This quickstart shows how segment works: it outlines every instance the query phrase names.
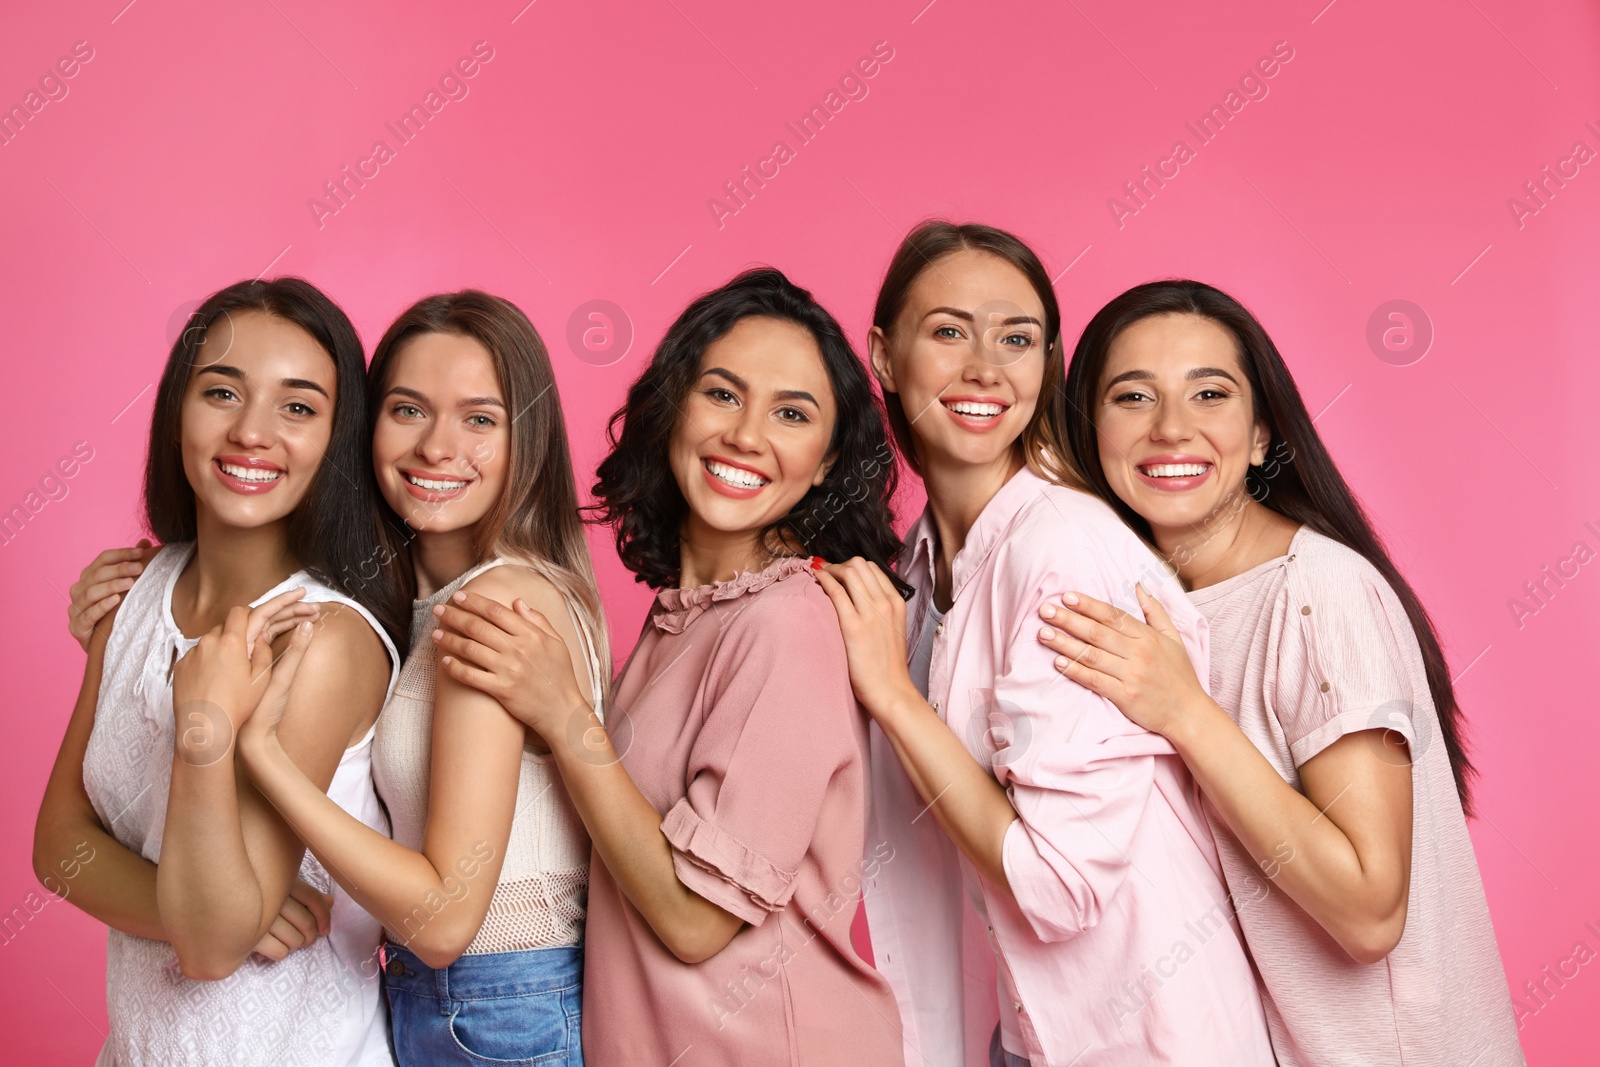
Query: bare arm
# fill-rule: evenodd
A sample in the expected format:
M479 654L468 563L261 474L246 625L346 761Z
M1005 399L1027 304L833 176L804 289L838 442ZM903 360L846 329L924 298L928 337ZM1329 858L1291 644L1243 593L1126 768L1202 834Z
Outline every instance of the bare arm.
M414 851L365 826L334 804L303 775L280 745L265 707L243 732L240 744L253 779L355 900L430 967L443 968L456 960L478 933L499 880L516 805L525 730L496 700L439 672L433 713L428 820L421 852ZM548 585L523 569L499 566L475 578L465 587L501 603ZM295 653L291 651L275 669L293 671Z
M564 605L553 589L514 611L472 595L443 609L442 670L461 683L490 694L549 742L565 785L601 859L621 889L670 952L685 963L698 963L722 951L742 926L744 921L686 887L676 875L672 848L661 830L662 816L632 782L576 674L584 668Z
M1375 729L1345 735L1299 767L1304 794L1286 781L1201 685L1162 605L1139 590L1149 625L1095 599L1080 596L1076 605L1045 605L1053 634L1040 639L1060 655L1056 666L1066 675L1115 703L1130 719L1169 738L1225 822L1267 875L1359 962L1373 963L1390 953L1403 933L1408 903L1412 824L1412 770L1404 747L1391 744L1394 735Z
M270 673L272 650L262 641L250 656L244 636L247 612L236 607L223 631L208 634L174 670L174 704L179 723L158 883L158 906L185 975L212 980L232 974L272 925L293 883L306 847L242 772L232 738L263 696ZM361 616L336 604L323 607L318 641L305 652L294 691L286 695L280 732L283 749L320 791L325 791L357 727L372 721L380 707L388 680L389 662L376 634ZM198 723L226 736L197 748L185 744Z

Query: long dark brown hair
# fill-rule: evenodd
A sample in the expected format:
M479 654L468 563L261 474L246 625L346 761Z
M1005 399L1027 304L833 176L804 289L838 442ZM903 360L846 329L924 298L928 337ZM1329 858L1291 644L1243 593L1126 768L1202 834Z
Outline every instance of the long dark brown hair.
M674 321L608 426L611 450L597 468L592 521L612 525L619 557L641 582L658 589L677 583L680 569L680 527L688 507L668 463L669 445L686 397L699 377L703 352L746 317L772 318L804 328L817 344L835 397L837 414L829 449L831 462L822 484L811 487L789 512L760 533L764 547L774 542L837 562L857 555L878 564L904 596L910 588L894 576L890 565L901 549L890 508L897 477L895 460L884 433L881 410L866 370L834 317L805 291L774 268L756 268L697 298Z
M1149 524L1116 495L1104 474L1092 412L1097 411L1099 386L1113 341L1129 326L1149 316L1168 314L1195 315L1217 323L1235 338L1240 363L1252 391L1255 418L1266 424L1272 442L1286 444L1293 459L1273 466L1265 506L1340 543L1361 555L1382 575L1402 603L1419 644L1444 743L1463 808L1471 814L1469 782L1475 772L1466 753L1462 734L1463 718L1436 630L1422 603L1392 561L1359 502L1343 478L1318 434L1282 355L1257 319L1233 297L1209 285L1190 280L1163 280L1134 287L1112 300L1091 319L1078 341L1067 376L1066 394L1075 416L1069 425L1070 447L1091 488L1146 540L1152 540ZM1250 477L1265 486L1264 472L1253 468Z
M890 338L914 283L941 258L960 251L971 250L991 254L1016 268L1025 276L1044 306L1046 350L1043 378L1036 409L1018 441L1026 463L1035 474L1068 488L1087 489L1085 480L1075 468L1066 437L1069 421L1063 388L1063 352L1060 336L1060 311L1051 280L1038 256L1019 238L1006 231L978 223L958 224L938 218L921 222L903 241L891 259L874 307L873 324ZM885 392L884 401L887 418L900 454L915 473L922 472L910 426L898 394Z
M474 551L480 561L498 554L532 567L581 606L586 638L600 659L603 682L610 682L609 644L591 560L584 535L563 411L547 349L530 320L514 303L481 291L469 289L426 297L409 307L392 323L377 346L367 376L367 402L373 432L380 417L394 359L407 342L424 333L452 334L477 340L490 354L510 420L509 459L505 489L476 526ZM411 599L417 586L408 546L415 535L380 496L383 534L392 581Z
M288 547L299 565L321 581L366 605L401 650L409 643L409 607L397 588L383 579L361 580L357 576L381 554L378 539L379 496L371 465L363 346L350 320L334 302L310 283L293 276L267 281L242 281L212 294L189 317L168 358L158 385L151 425L144 480L145 525L154 540L164 543L193 540L197 535L196 499L183 465L181 438L182 404L193 368L199 365L209 331L219 318L250 311L272 316L301 328L329 355L337 374L329 444L305 495L288 520ZM206 355L207 364L218 357Z

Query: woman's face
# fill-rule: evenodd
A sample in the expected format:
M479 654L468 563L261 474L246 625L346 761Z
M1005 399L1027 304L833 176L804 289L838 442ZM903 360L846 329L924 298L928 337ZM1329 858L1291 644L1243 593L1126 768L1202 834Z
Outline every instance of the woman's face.
M184 469L201 515L233 528L255 528L286 519L304 498L319 469L331 439L334 406L338 399L336 369L328 352L303 329L283 319L257 311L222 313L207 330L196 356L181 405L180 436Z
M1033 416L1041 389L1047 344L1043 303L1024 273L1006 261L986 252L963 250L941 257L925 269L911 287L889 337L874 327L871 339L873 369L885 391L897 393L924 467L946 464L989 465L1005 461Z
M491 354L477 339L452 333L428 332L409 338L394 355L387 373L387 387L380 401L372 445L374 468L384 498L409 527L420 532L440 533L469 529L488 513L504 491L509 471L510 419Z
M1252 393L1232 333L1212 319L1190 314L1160 314L1138 320L1113 339L1102 374L1094 416L1101 464L1108 483L1120 499L1159 531L1179 532L1203 525L1229 507L1241 505L1249 466L1263 462L1269 442L1267 427L1255 418Z
M692 540L711 534L737 534L758 531L788 514L812 487L821 484L827 473L826 460L836 418L835 397L821 351L809 331L791 322L753 315L742 319L703 352L697 379L684 400L669 445L670 467L691 513L685 534Z

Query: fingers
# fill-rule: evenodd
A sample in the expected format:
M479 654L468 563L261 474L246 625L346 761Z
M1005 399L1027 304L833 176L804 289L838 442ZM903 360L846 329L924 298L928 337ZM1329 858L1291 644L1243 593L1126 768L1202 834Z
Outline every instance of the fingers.
M247 611L246 644L253 649L256 641L271 620L283 610L300 602L306 592L305 588L299 587L282 593Z
M454 680L462 684L470 686L498 699L499 688L495 675L468 665L452 656L443 656L440 661L439 667Z
M1078 659L1066 656L1057 656L1053 662L1056 669L1066 677L1094 693L1115 703L1121 692L1120 683L1114 678L1098 670Z
M536 618L548 628L548 622L541 614L530 607L525 614L521 614L490 598L474 592L463 590L457 592L451 599L451 606L480 616L486 621L509 635L516 635L525 631L531 616Z
M271 680L260 702L267 706L276 706L275 701L280 701L287 696L304 655L312 640L314 627L309 620L302 620L297 626L284 652L274 662L270 646L267 642L259 642L251 662L258 675L270 670Z
M103 619L122 599L121 594L113 594L102 599L97 600L81 611L73 608L69 620L69 631L87 651L88 644L99 621Z
M1121 630L1095 618L1084 609L1092 598L1070 592L1063 595L1061 604L1044 603L1038 612L1050 625L1068 632L1083 641L1118 656L1127 656L1138 633L1137 628L1143 628L1144 624L1099 601L1093 601L1101 615L1110 618L1108 612L1117 612L1121 617Z
M1135 590L1147 621L1156 631L1174 639L1182 640L1163 605L1140 584L1136 584Z
M300 935L300 948L312 941L321 933L319 921L313 912L292 894L284 899L277 918L290 926ZM274 936L278 936L276 932L277 922L274 922Z
M1097 671L1116 677L1121 677L1118 668L1123 661L1104 652L1100 649L1082 641L1068 633L1046 625L1039 631L1038 638L1039 642L1062 657L1072 660ZM1055 665L1060 669L1060 662Z
M832 602L843 623L845 619L855 617L855 607L847 591L833 575L827 572L826 566L815 571L819 583Z
M269 931L254 948L255 952L272 961L281 961L289 956L290 948Z
M281 635L290 632L302 621L310 621L316 626L316 617L319 613L319 605L312 603L299 602L280 611L269 620L256 640L269 645Z
M434 610L442 628L460 634L496 651L505 651L510 645L511 631L460 604L452 603L437 606ZM515 632L524 634L527 630L527 625L517 619ZM516 616L501 605L495 604L496 607L515 620ZM479 597L479 601L488 599Z
M267 935L275 939L283 945L288 953L305 947L315 939L314 926L309 938L307 933L280 913L272 922Z
M441 629L435 632L434 640L440 651L441 656L448 655L480 669L487 671L493 667L497 658L496 651L459 634Z
M290 887L290 896L307 909L317 919L317 930L325 936L331 928L331 910L333 899L331 894L322 892L298 877Z

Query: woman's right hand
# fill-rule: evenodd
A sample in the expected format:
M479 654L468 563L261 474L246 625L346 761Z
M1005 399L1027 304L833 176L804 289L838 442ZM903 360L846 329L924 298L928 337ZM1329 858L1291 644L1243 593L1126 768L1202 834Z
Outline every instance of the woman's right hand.
M326 936L330 929L332 897L297 878L269 930L255 947L254 951L273 961L283 960L292 952L309 946L320 936Z
M147 539L141 539L135 547L108 550L97 556L80 574L79 580L70 587L69 632L86 651L96 625L114 609L148 562L160 550Z

